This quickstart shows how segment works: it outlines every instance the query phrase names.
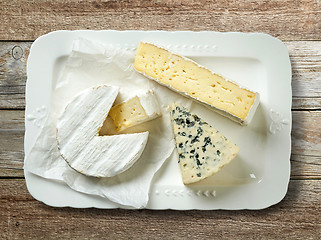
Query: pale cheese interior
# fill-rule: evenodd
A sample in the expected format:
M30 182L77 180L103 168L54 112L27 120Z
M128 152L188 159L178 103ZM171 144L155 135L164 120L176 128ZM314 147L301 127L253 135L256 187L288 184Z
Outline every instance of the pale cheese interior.
M213 73L209 70L198 65L194 62L178 55L173 54L166 50L147 43L141 43L138 49L135 60L134 66L137 71L142 72L151 78L155 79L161 83L169 86L180 92L184 92L191 97L206 103L216 108L227 112L239 118L244 121L249 113L251 107L254 103L256 93L239 87L237 84L227 81L220 75Z
M190 113L185 109L175 104L171 105L171 120L180 167L184 184L191 184L202 180L216 173L235 158L239 151L239 147L234 144L214 128L205 122L196 115Z
M143 122L149 120L149 118L141 104L138 96L135 97L125 102L119 104L111 108L109 115L113 120L115 125L116 125L116 131L121 131L126 129L127 128L134 126Z

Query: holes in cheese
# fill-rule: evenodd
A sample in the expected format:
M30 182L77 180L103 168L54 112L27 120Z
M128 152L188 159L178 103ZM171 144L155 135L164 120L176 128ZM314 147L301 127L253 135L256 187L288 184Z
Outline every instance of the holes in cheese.
M113 120L116 127L116 131L118 132L122 131L126 129L151 120L161 115L161 111L159 107L158 102L153 92L150 91L146 93L138 96L136 96L125 102L118 104L111 108L109 115Z
M194 183L204 179L218 172L222 168L233 160L238 153L240 149L219 132L196 115L191 113L184 108L173 103L170 108L170 114L172 127L174 135L175 143L178 155L178 162L179 162L182 175L183 183L186 184Z
M175 54L152 44L142 42L139 46L135 59L134 66L137 71L165 86L182 94L200 102L210 107L219 113L230 118L235 121L241 124L249 124L259 103L259 94L241 87L233 82L229 81L220 75L211 71L189 59Z

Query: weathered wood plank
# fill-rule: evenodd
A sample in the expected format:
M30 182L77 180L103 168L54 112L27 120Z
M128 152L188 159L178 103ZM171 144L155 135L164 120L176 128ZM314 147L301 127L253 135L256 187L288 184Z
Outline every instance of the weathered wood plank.
M321 178L321 166L320 162L321 150L321 145L320 141L321 137L321 111L314 111L310 112L306 111L293 111L292 147L291 166L291 179L310 179ZM23 164L24 154L23 150L24 124L24 111L4 110L0 110L0 177L23 177Z
M23 110L0 110L0 131L7 130L17 130L24 131L25 127L25 111Z
M150 30L159 29L172 31L177 30L194 30L199 31L204 30L227 31L256 32L265 32L285 40L321 40L321 34L321 6L320 1L309 0L297 1L276 1L255 0L249 1L230 1L220 0L216 1L202 0L183 0L179 1L161 0L146 1L142 0L132 1L81 1L77 0L69 1L64 0L50 1L39 1L15 0L13 1L1 1L0 6L2 10L1 19L0 40L33 40L41 35L57 29L90 29L97 30L110 29L123 30L127 29L136 30Z
M308 98L298 97L294 97L292 100L292 109L295 110L321 110L321 97L314 97Z
M23 177L24 175L23 171L24 151L24 111L10 110L0 110L0 177Z
M321 41L310 42L304 41L302 42L286 42L286 45L289 51L292 67L292 84L293 96L298 97L321 97Z
M291 179L306 179L308 175L309 180L310 179L320 179L321 177L321 156L309 156L293 154L291 156Z
M0 42L0 108L8 108L23 109L25 106L25 86L27 77L26 76L26 65L30 47L32 42Z
M321 41L302 41L298 42L285 42L289 50L292 64L293 77L292 81L293 99L293 109L321 109ZM27 77L26 76L26 61L31 44L30 42L0 42L0 108L13 109L20 109L25 107L25 85ZM13 48L19 46L22 50L21 55L16 54L17 60L12 55ZM19 48L14 49L19 50Z
M313 111L309 112L303 111L292 111L292 122L293 124L291 136L292 138L292 154L302 155L306 155L321 156L321 111Z
M321 185L321 180L294 180L290 181L288 193L283 201L276 205L260 211L183 211L119 210L82 209L60 208L53 208L45 205L33 199L28 193L23 179L19 180L0 179L0 200L0 238L19 239L71 239L99 239L103 238L116 239L148 239L153 238L157 239L166 236L166 239L211 239L215 237L221 239L248 239L281 239L283 235L288 239L321 239L321 207L320 203Z
M18 130L0 130L0 177L24 177L23 171L24 151L24 131Z

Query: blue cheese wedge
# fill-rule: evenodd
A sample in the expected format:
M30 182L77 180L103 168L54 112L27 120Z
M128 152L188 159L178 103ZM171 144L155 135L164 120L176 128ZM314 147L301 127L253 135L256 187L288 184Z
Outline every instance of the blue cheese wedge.
M105 85L89 88L79 93L67 106L64 111L58 119L57 124L57 141L59 150L63 159L75 170L87 176L100 177L111 177L123 172L132 166L140 157L144 149L148 139L148 132L129 134L117 135L99 136L99 131L113 104L118 93L118 88Z
M219 132L196 115L191 113L182 107L176 104L171 104L170 111L171 120L175 141L183 182L185 184L189 184L197 182L211 176L221 170L222 168L233 160L239 152L240 148L234 144Z
M111 108L109 115L112 119L116 127L116 131L119 132L142 123L149 121L161 116L161 111L156 97L152 91L149 91L145 93L134 97L129 100L116 105Z
M254 114L259 103L259 94L249 90L224 77L219 74L215 73L191 60L173 53L165 49L156 46L152 44L141 42L137 51L134 64L136 70L155 81L183 95L201 103L213 110L243 125L249 124Z

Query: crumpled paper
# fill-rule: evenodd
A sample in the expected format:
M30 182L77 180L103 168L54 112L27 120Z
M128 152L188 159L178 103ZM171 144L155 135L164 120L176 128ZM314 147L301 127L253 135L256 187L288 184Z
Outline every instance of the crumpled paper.
M142 208L147 205L149 197L149 189L154 175L173 152L174 145L167 106L173 102L178 102L188 107L192 102L146 78L135 72L133 65L135 52L115 47L96 43L83 39L78 39L73 42L72 51L68 57L65 66L53 86L51 98L51 105L47 115L45 123L41 130L40 134L30 152L26 157L24 168L28 171L45 178L59 180L65 182L70 188L83 193L101 196L119 204L136 208ZM142 156L130 169L119 175L109 178L96 178L83 175L70 168L68 164L61 158L56 141L56 125L57 119L68 103L78 93L86 88L102 84L107 84L121 87L115 103L121 102L151 89L155 92L161 106L163 116L149 122L130 129L123 133L149 131L149 139ZM111 122L105 121L106 129Z

